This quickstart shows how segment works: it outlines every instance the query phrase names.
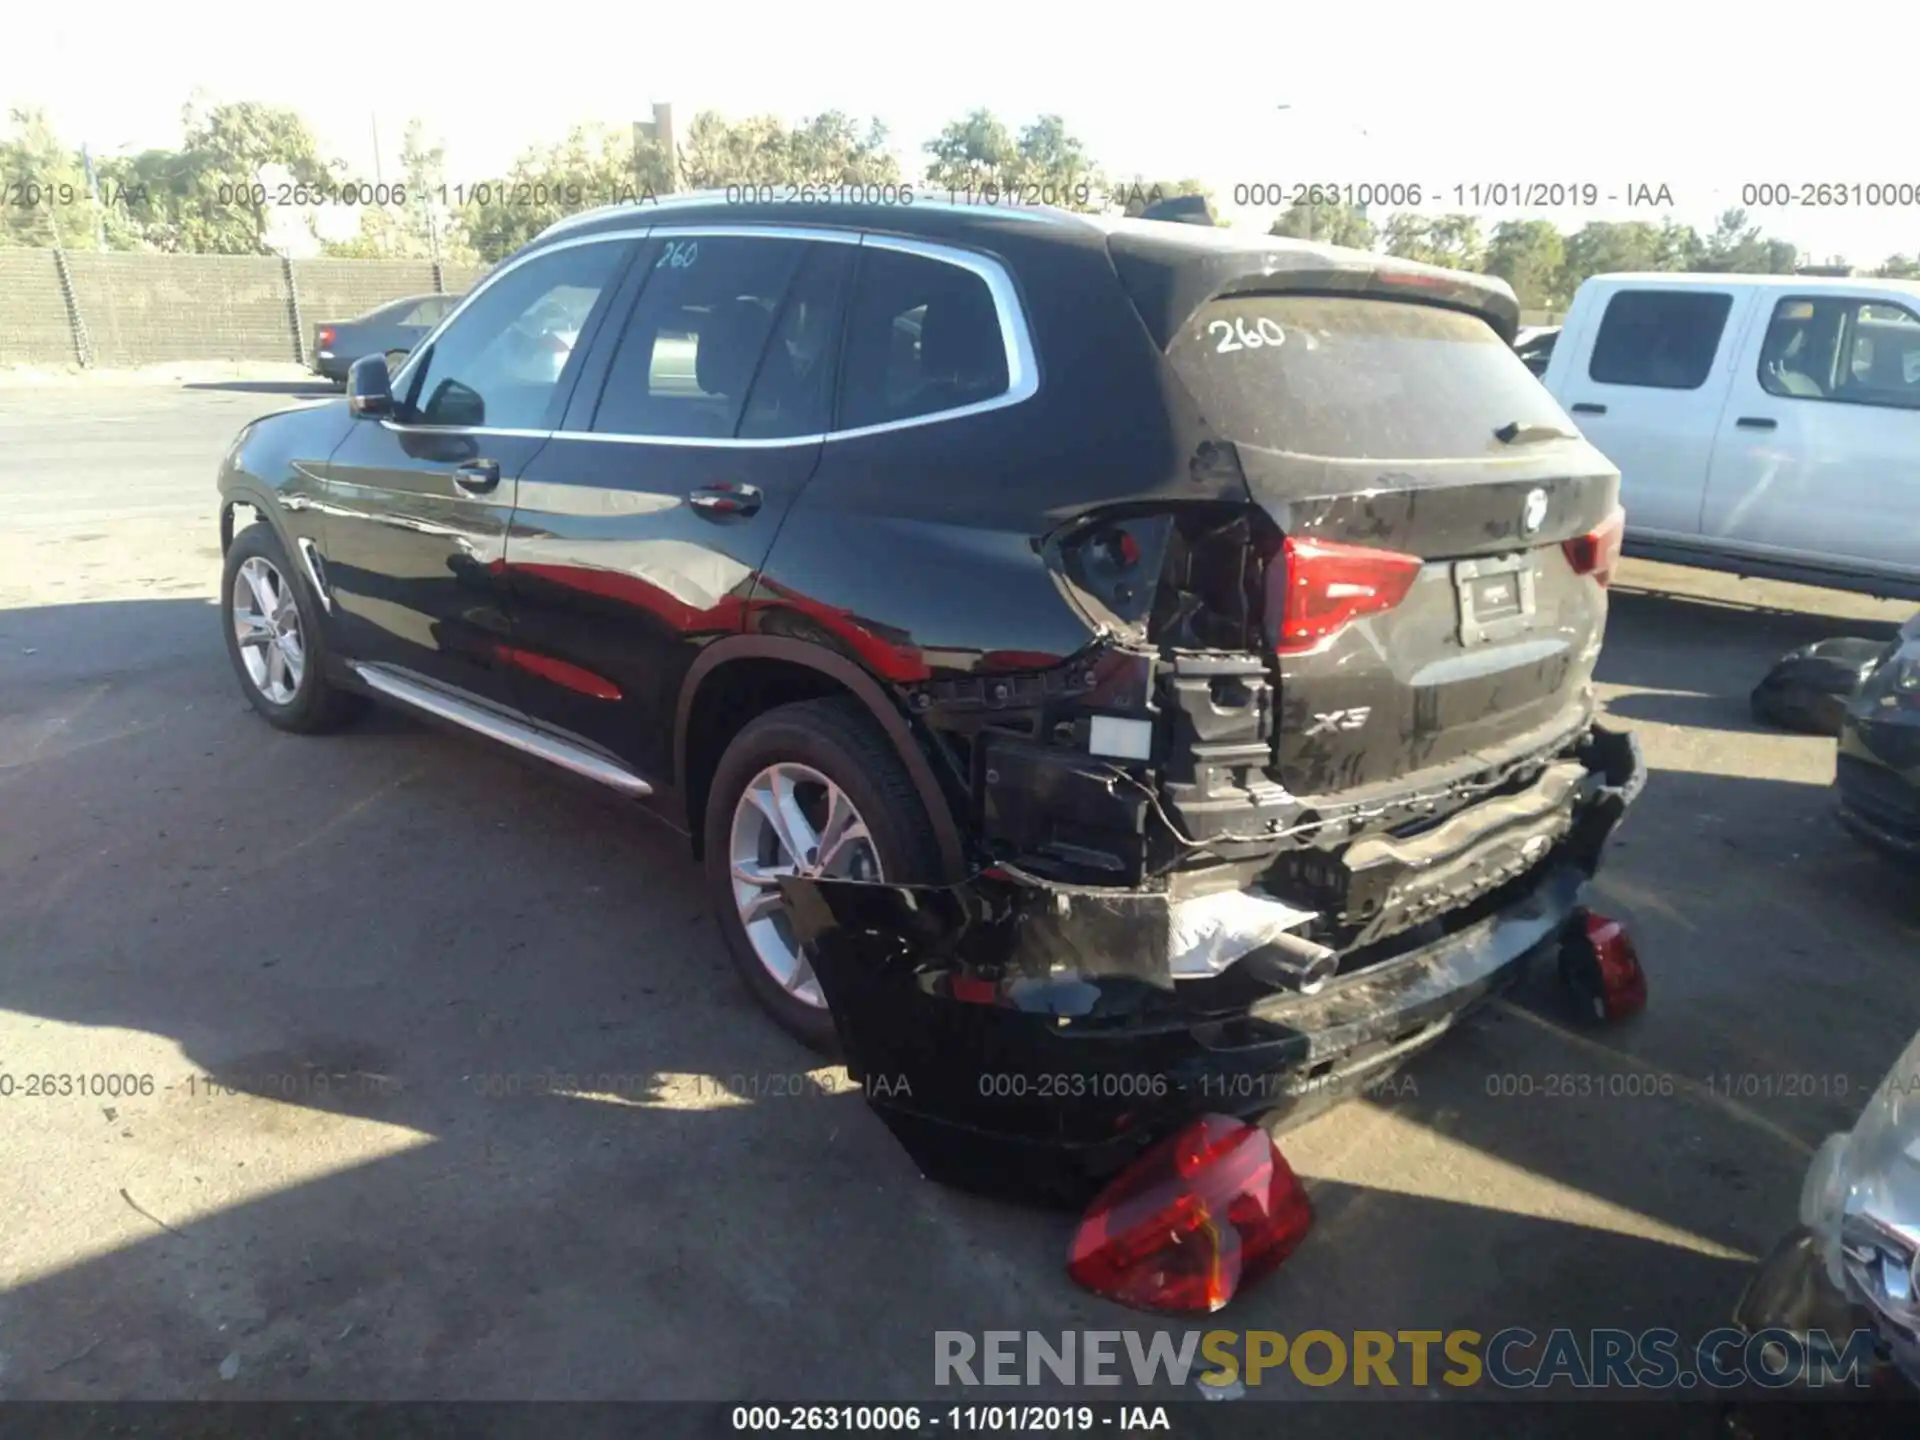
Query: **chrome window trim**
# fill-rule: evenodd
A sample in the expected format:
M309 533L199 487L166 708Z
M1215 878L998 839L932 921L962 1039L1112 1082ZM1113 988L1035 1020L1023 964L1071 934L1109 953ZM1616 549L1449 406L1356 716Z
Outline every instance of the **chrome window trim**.
M556 432L548 430L505 427L480 427L404 424L383 416L380 422L383 428L396 433L459 436L488 435L525 438L551 438Z
M852 245L862 244L862 233L856 230L819 227L744 224L732 225L690 223L685 225L663 224L651 227L651 235L729 238L767 238Z
M801 436L760 438L681 436L645 436L570 430L551 431L552 439L633 445L718 447L742 449L765 449L818 444L831 437L825 434Z
M1039 369L1028 323L1010 272L994 257L944 243L848 230L747 224L738 226L689 224L653 226L650 236L768 237L858 245L913 255L969 271L983 280L993 300L1006 352L1009 382L1002 394L968 405L870 425L801 436L768 438L655 436L564 430L552 431L552 438L607 443L746 449L762 449L811 445L853 439L965 418L1025 402L1039 391Z
M1039 392L1039 368L1027 318L1011 275L998 259L947 243L852 230L802 226L686 224L614 230L539 245L497 266L417 346L394 380L395 393L403 393L402 376L410 382L413 365L484 291L518 266L559 249L618 240L643 240L657 236L707 236L731 238L767 238L864 246L890 250L956 266L982 278L994 302L1007 357L1009 385L1002 394L969 405L858 427L800 436L763 438L631 435L563 429L554 430L405 424L383 416L381 426L398 433L504 436L587 441L597 443L741 449L768 449L813 445L859 438L975 416L1025 402Z

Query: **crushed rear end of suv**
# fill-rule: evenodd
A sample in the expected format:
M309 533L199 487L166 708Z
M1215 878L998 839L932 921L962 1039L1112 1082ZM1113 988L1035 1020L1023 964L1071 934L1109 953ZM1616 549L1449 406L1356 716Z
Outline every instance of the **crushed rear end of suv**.
M220 472L225 643L247 699L271 725L305 733L348 722L370 696L482 736L633 798L691 837L727 956L758 1005L805 1044L837 1052L929 1175L1075 1200L1193 1117L1299 1115L1377 1079L1539 958L1591 941L1600 1014L1638 1004L1638 965L1578 899L1645 772L1629 738L1596 724L1592 680L1622 528L1618 477L1511 349L1519 311L1504 283L1356 252L1181 224L1001 207L735 204L709 194L570 217L499 265L390 372L379 354L355 362L344 400L257 419L233 443Z
M1351 252L1129 221L1101 225L1115 292L1124 304L1159 407L1154 445L1113 411L1040 408L1033 421L1111 435L1111 450L1034 436L1069 463L1035 472L1033 559L1086 630L1086 644L1057 664L906 686L905 702L973 794L975 873L957 884L912 887L804 877L783 882L854 1077L926 1174L963 1185L1075 1203L1196 1112L1295 1120L1372 1084L1565 942L1608 837L1645 779L1632 737L1596 724L1592 681L1622 529L1617 470L1584 440L1509 348L1518 310L1500 283ZM1049 377L1087 357L1053 352L1036 325L1039 368Z

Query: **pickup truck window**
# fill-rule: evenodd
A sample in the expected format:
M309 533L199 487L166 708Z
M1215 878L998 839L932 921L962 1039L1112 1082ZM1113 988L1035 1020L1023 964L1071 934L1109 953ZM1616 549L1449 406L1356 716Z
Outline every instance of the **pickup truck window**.
M1763 344L1758 377L1764 390L1782 397L1920 410L1920 318L1898 305L1882 301L1868 302L1855 297L1788 297L1776 303Z
M1730 293L1674 289L1623 290L1612 296L1602 317L1589 365L1589 378L1598 383L1681 390L1695 389L1706 382L1733 302Z

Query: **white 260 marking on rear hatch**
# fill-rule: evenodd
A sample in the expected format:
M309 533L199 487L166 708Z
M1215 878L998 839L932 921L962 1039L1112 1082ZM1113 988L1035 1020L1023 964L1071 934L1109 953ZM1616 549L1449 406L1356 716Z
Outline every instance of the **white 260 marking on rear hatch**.
M1218 334L1221 338L1215 353L1228 353L1242 349L1281 345L1286 338L1283 328L1271 318L1262 316L1255 321L1255 328L1249 329L1245 318L1239 318L1232 322L1225 320L1215 320L1208 323L1207 329L1210 334Z

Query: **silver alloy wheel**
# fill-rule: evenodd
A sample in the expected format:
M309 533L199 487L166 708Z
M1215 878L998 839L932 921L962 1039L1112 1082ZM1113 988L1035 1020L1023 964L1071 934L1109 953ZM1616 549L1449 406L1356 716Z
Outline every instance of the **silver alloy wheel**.
M884 878L871 834L847 794L828 777L802 763L781 762L765 768L749 782L737 803L730 833L729 860L734 896L747 937L759 959L780 987L811 1007L825 1008L825 998L799 943L777 881L782 875L827 876L877 882Z
M241 659L251 683L265 698L276 704L290 704L300 688L306 662L300 615L291 587L283 575L267 560L256 555L244 561L235 576L232 592L233 623Z

